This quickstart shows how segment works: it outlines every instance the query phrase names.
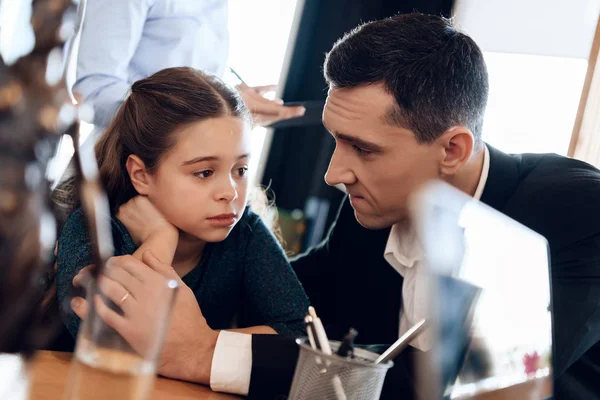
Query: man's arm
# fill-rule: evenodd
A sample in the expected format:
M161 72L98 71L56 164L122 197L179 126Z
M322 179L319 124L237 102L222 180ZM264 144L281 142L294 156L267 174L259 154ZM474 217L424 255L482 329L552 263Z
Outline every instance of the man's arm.
M263 399L274 399L280 396L287 396L289 392L293 377L299 352L298 346L294 340L280 336L268 335L252 335L252 365L248 398Z
M251 368L248 398L271 399L288 394L292 380L299 352L298 347L293 339L270 335L252 335L251 352ZM354 213L348 201L345 197L340 207L335 221L331 227L326 238L317 246L291 260L291 264L304 288L312 304L319 304L319 310L324 306L327 289L326 285L332 281L327 277L331 275L338 252L339 231L344 228L348 219L354 220Z
M128 80L128 67L140 40L148 12L154 0L87 0L86 13L82 28L77 61L76 81L73 87L73 92L81 95L85 103L92 104L94 111L94 124L104 127L108 125L114 114L126 96L131 84Z
M364 229L357 222L352 207L346 197L342 202L335 221L330 229L327 237L320 245L293 259L291 263L307 294L311 303L316 307L319 314L327 316L328 321L335 312L335 304L332 300L332 285L337 272L354 270L347 263L356 258L352 251L360 251L353 240L361 240ZM299 353L298 345L292 340L270 335L252 335L252 364L249 389L249 398L266 399L282 398L289 393ZM412 366L415 352L405 351L396 361L394 367L388 372L382 395L383 399L413 398L413 370ZM372 252L374 257L383 257L383 249ZM382 237L387 237L388 231L381 233ZM352 290L345 287L340 290Z
M268 335L252 335L252 365L248 398L263 399L275 399L284 398L289 394L299 353L299 349L295 341L278 336ZM410 346L394 360L394 365L387 373L382 392L381 399L414 399L414 367L415 359L422 353Z

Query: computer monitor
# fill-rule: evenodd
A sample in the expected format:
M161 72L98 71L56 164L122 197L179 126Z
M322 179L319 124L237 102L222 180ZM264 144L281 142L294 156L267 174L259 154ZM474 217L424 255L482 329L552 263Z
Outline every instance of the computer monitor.
M420 361L420 391L429 393L429 398L475 398L493 393L503 398L543 399L552 395L551 355L552 351L552 318L550 310L551 289L549 275L549 253L547 239L497 211L444 183L435 182L425 186L411 200L411 212L425 256L424 270L429 280L431 323L431 350Z

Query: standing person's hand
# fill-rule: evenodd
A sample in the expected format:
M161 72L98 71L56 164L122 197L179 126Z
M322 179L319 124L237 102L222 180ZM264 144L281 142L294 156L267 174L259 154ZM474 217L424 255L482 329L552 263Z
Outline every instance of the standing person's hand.
M277 86L273 85L250 87L243 83L236 86L236 87L252 115L255 124L261 126L266 126L279 121L302 116L305 112L305 108L301 106L284 106L282 99L277 99L271 100L264 97L264 94L274 91Z
M121 307L123 316L108 307L99 296L94 299L96 309L99 317L115 330L140 354L144 354L152 342L151 337L163 321L157 319L157 315L165 315L156 311L161 307L167 307L171 304L165 304L169 297L163 294L166 289L166 279L177 280L179 286L161 356L158 366L158 373L167 377L206 384L210 384L210 375L213 355L219 333L209 327L191 289L184 284L172 267L159 261L149 250L143 253L143 262L131 256L114 257L110 259L99 283L100 290L112 301ZM71 302L73 310L83 320L87 314L89 307L86 300L78 297ZM75 286L80 286L88 274L87 267L72 280Z

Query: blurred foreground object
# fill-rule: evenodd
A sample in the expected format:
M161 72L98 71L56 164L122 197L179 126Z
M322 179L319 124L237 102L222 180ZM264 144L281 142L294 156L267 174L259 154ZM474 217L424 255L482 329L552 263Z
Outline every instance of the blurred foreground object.
M0 318L0 352L19 352L29 356L34 349L44 345L52 336L54 328L45 317L53 306L50 291L54 273L52 264L56 235L56 224L48 205L49 185L45 178L45 171L61 134L76 128L75 120L77 112L70 99L63 80L64 60L63 47L75 29L75 15L65 13L72 5L71 0L5 0L0 3L0 143Z
M415 196L411 205L419 233L419 239L426 253L425 285L429 293L432 328L430 332L431 349L421 361L419 393L426 399L450 398L455 399L485 398L492 393L499 394L499 398L540 399L552 396L552 367L549 362L553 348L549 254L548 243L544 237L499 212L444 183L431 183Z

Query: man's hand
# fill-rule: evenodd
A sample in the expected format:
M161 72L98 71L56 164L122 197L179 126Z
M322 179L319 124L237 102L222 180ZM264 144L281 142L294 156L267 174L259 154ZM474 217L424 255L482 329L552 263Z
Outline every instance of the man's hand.
M266 126L279 121L302 116L305 112L305 108L301 106L284 106L281 99L270 100L264 97L264 94L275 90L276 86L274 85L250 87L242 83L236 87L248 108L252 114L255 125Z
M201 311L194 294L181 280L172 267L159 261L149 250L143 253L143 263L132 256L112 257L99 282L99 289L116 304L121 305L123 316L107 307L99 297L94 299L98 315L110 326L114 329L137 351L142 354L150 349L153 337L160 329L165 314L158 311L170 306L169 297L166 292L166 281L171 278L179 283L179 288L171 315L170 325L167 332L158 366L158 373L167 377L210 385L210 376L212 361L218 333L209 327ZM89 306L83 298L74 298L71 304L74 311L83 320L87 314ZM81 285L89 273L84 269L72 280L75 286ZM127 293L126 301L122 301Z

